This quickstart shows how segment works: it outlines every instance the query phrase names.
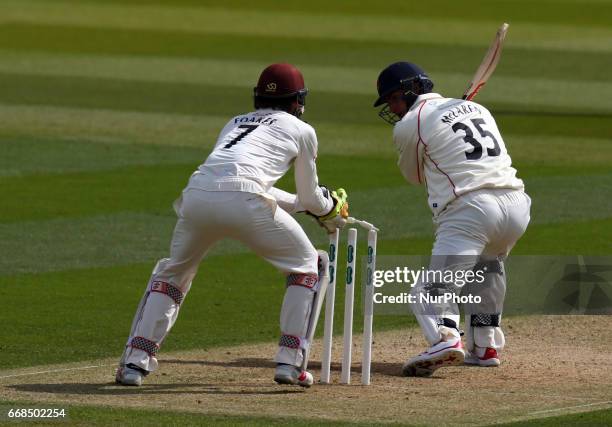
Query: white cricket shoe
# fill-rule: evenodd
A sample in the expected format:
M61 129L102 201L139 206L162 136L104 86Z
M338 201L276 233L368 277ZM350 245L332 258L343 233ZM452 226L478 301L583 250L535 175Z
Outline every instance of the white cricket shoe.
M291 365L283 364L277 364L274 379L274 381L280 384L298 385L306 388L311 387L314 381L312 374L306 371L303 371L299 368Z
M496 367L500 365L500 361L499 356L495 348L487 347L485 348L481 347L475 347L475 352L468 352L465 357L465 364L486 367Z
M404 376L408 376L427 377L432 375L434 371L442 367L451 366L463 365L465 356L463 348L460 338L452 338L447 341L443 341L429 348L424 352L408 360L403 366L402 372Z
M141 386L144 378L147 374L147 372L133 365L129 364L126 366L120 366L117 370L115 379L117 384L128 386Z

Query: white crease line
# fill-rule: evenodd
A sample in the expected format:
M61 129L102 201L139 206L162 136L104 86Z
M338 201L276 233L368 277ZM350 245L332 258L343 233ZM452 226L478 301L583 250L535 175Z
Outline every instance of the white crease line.
M479 390L479 393L484 393L504 395L519 396L526 397L541 398L541 397L553 399L561 399L572 400L585 401L589 399L584 397L577 397L564 395L544 394L539 394L516 392L500 392L488 390Z
M506 395L526 397L533 398L539 398L543 397L553 399L562 399L584 401L588 401L589 398L583 397L579 397L563 395L547 394L537 394L521 392L504 392L489 390L479 390L479 393L491 394L496 395ZM391 389L393 390L404 391L408 390L404 387L396 387L378 384L372 384L367 387L375 388L379 388L387 390ZM433 391L432 395L436 393Z
M555 412L572 409L595 406L603 405L612 404L612 401L606 401L602 402L597 402L588 404L572 406L559 408L555 409L545 410L538 411L529 413L528 415L536 415L548 413Z
M114 365L110 365L104 364L106 365L95 365L80 367L51 370L34 372L29 373L15 374L3 376L0 376L0 379L12 378L17 377L36 375L42 374L55 373L77 370L82 370L96 368L112 366Z

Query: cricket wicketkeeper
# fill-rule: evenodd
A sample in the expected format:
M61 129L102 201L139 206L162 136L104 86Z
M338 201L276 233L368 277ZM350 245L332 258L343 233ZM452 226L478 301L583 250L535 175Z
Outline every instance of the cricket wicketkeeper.
M281 337L275 359L277 365L274 380L282 384L295 384L305 387L312 385L314 377L303 369L328 279L328 258L325 252L316 250L292 214L304 211L314 216L330 232L344 225L348 216L347 194L343 189L332 191L318 184L316 162L318 142L314 129L300 119L304 109L307 92L301 72L291 64L272 64L263 71L254 90L255 111L232 118L222 130L211 154L193 174L174 207L178 217L171 243L170 257L159 260L149 281L135 316L125 350L115 377L119 384L140 386L144 377L159 367L156 357L161 344L174 323L200 263L211 246L220 239L231 238L242 242L286 275L286 290L280 317ZM294 165L297 196L274 188L274 184Z

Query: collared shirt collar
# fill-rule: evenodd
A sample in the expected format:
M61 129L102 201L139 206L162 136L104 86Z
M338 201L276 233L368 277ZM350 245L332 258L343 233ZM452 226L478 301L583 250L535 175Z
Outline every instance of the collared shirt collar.
M429 93L425 94L419 95L409 110L410 111L416 108L422 101L430 99L438 98L442 98L441 94L435 93Z

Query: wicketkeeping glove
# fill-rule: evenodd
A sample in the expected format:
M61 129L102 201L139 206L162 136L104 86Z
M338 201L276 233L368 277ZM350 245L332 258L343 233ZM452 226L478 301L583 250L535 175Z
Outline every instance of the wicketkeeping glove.
M341 188L331 192L332 199L334 202L334 206L330 212L323 216L316 217L319 224L326 229L328 233L333 233L338 228L343 228L346 224L346 219L349 215L349 210L348 197L346 191Z

